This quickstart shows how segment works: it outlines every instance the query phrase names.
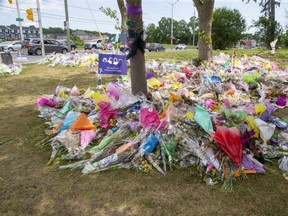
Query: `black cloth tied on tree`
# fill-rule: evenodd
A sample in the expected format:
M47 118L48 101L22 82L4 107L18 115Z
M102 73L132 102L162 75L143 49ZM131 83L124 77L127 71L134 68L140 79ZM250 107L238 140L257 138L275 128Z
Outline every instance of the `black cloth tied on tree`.
M141 31L142 32L138 33L132 30L128 30L129 38L134 38L134 40L130 47L129 52L127 55L127 60L136 55L138 48L144 55L145 51L145 41L141 38L143 38L143 33L145 32Z

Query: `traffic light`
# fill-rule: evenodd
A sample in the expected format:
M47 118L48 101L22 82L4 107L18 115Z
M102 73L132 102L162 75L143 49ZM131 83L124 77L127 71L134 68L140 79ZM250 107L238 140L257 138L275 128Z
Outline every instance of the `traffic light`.
M26 10L27 15L27 19L33 21L34 21L33 9L31 8Z
M11 4L13 4L13 0L9 0L7 1Z

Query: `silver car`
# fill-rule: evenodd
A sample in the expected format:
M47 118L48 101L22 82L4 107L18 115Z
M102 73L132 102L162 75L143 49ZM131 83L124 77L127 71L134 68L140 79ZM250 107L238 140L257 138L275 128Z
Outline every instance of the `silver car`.
M176 47L176 51L177 49L182 50L184 50L188 47L184 44L178 44Z
M8 43L4 44L4 46L2 46L6 52L7 50L10 51L16 51L20 49L21 49L21 41L11 41Z

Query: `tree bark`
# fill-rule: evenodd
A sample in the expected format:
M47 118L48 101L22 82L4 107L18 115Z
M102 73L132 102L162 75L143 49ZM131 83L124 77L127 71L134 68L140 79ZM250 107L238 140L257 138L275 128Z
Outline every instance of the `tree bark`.
M274 40L275 38L276 27L275 18L275 0L270 0L270 15L269 20L270 18L271 32L271 39Z
M211 58L212 56L212 41L211 37L212 25L212 19L214 4L214 0L193 0L194 3L196 7L198 13L199 23L199 28L200 34L199 32L198 52L198 59L201 60L207 60ZM203 35L200 35L202 31Z
M145 58L144 53L142 53L138 48L136 54L130 58L131 83L132 94L139 94L140 92L147 96L147 85L145 67ZM142 14L129 14L129 11L127 11L128 17L128 19L131 23L128 28L129 28L129 32L133 32L139 34L143 31L143 25ZM142 8L142 0L126 0L127 4L134 5L135 7ZM133 44L131 43L136 39L130 33L129 35L129 44ZM143 35L142 37L141 35L142 39L143 41Z
M126 24L128 19L127 16L127 12L126 7L124 1L125 0L117 0L119 11L120 9L121 17L121 27L122 31L127 31L128 29Z

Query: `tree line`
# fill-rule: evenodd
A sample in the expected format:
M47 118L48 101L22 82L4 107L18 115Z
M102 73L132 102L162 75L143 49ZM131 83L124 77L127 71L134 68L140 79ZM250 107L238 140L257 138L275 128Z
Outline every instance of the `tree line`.
M237 9L229 9L225 7L219 8L213 11L212 28L212 32L211 36L213 49L228 49L234 47L240 40L253 39L262 46L269 48L270 42L277 38L279 39L278 45L284 47L288 47L288 28L287 26L283 28L277 21L270 21L269 14L266 10L271 10L265 3L265 8L261 11L263 14L258 20L254 20L250 26L247 26L246 20ZM199 29L199 19L193 15L187 23L185 20L176 21L178 20L173 20L174 29L173 30L175 39L173 43L177 44L181 43L193 45L193 34L195 34L194 46L198 44L198 40L201 35L201 31ZM166 44L170 44L171 28L171 18L162 17L158 24L149 24L145 29L147 37L145 41L149 43L154 42ZM253 26L256 30L254 34L246 33L247 28L249 28Z

